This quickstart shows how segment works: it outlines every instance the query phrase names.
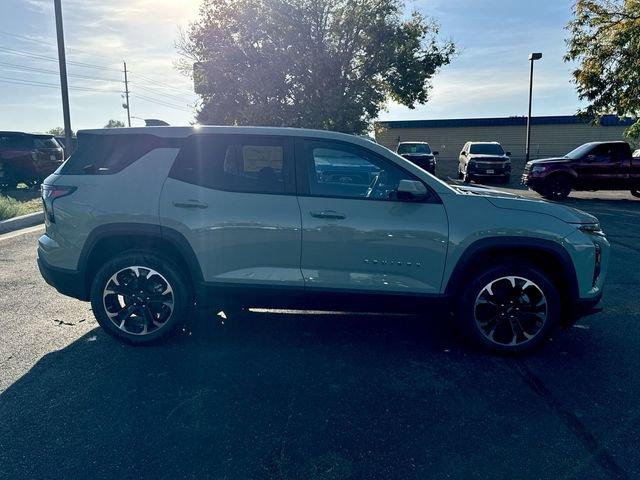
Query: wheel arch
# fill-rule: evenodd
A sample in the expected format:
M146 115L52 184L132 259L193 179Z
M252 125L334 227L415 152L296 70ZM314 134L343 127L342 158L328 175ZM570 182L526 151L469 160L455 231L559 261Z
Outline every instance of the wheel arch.
M84 279L85 290L87 295L93 277L102 264L115 255L127 250L141 250L153 252L172 261L181 269L191 282L193 286L203 280L202 271L193 250L183 235L172 229L150 224L124 223L104 224L94 229L89 235L81 252L79 269Z
M522 237L491 237L475 241L465 249L448 279L445 289L445 294L452 297L457 296L465 284L465 280L495 263L502 262L507 258L516 258L531 263L540 268L550 277L558 287L563 295L568 295L571 300L570 304L573 305L579 297L579 291L576 271L570 256L562 246L552 240Z

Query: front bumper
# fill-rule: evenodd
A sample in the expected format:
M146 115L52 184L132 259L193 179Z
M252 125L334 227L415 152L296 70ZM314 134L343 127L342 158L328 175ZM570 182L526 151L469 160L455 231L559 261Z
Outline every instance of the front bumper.
M60 293L81 300L89 300L88 290L86 287L83 276L80 271L63 269L51 266L43 259L42 252L39 248L37 261L40 272L45 281Z

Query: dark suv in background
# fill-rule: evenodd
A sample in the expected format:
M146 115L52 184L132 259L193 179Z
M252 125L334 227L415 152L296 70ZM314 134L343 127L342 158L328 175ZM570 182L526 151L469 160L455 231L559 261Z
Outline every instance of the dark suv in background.
M435 175L436 165L436 157L439 152L437 151L433 151L428 143L424 142L402 142L398 144L396 153L422 168L430 173Z
M549 158L530 161L525 166L522 178L522 183L543 196L552 199L562 199L567 197L572 190L585 190L589 191L604 190L629 190L635 197L640 197L640 158L633 158L630 146L626 142L618 141L616 142L593 142L584 144L563 156L558 158Z
M57 169L64 162L64 154L62 148L52 135L40 134L30 134L18 132L0 132L0 189L15 189L18 183L24 183L31 187L38 184Z
M503 183L510 182L511 168L510 152L505 152L500 143L496 142L467 142L464 146L459 156L458 177L466 182L473 180L482 180L497 181Z

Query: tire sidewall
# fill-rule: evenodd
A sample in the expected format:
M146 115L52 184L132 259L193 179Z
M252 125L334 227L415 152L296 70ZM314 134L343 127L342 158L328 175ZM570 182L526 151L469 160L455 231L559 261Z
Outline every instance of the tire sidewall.
M180 324L184 321L190 308L188 284L183 273L170 261L157 255L138 252L129 252L121 255L109 261L99 269L92 282L90 296L91 303L95 318L105 331L116 338L126 343L138 345L152 344L163 339L168 335ZM106 313L103 302L103 292L106 284L113 274L120 270L132 266L138 266L151 268L161 274L170 283L174 297L174 311L163 327L147 335L139 335L129 334L116 327Z
M571 192L572 188L572 182L570 178L565 174L557 174L554 176L548 177L543 188L544 196L550 199L557 200L561 200L567 198ZM566 193L558 194L552 192L552 184L559 182L567 188Z
M488 351L510 354L515 354L530 351L538 347L555 329L560 324L561 306L561 298L557 289L545 274L537 267L521 262L509 262L510 266L496 266L488 269L473 278L461 296L457 313L458 322L464 333L473 343ZM542 328L534 338L525 343L514 346L496 344L488 339L481 331L475 320L475 302L478 295L483 288L492 281L504 276L519 276L533 281L543 292L546 298L548 311L546 321Z

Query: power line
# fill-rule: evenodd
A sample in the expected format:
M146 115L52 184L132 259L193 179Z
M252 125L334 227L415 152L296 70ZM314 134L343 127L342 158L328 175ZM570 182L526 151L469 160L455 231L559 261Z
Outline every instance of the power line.
M175 86L158 80L155 80L151 78L141 74L137 73L134 70L133 74L136 75L141 78L147 80L150 84L155 85L159 85L163 86L168 89L174 90L180 93L184 93L186 91L183 89Z
M15 78L10 77L0 76L0 80L1 80L5 83L11 83L19 85L42 87L54 88L58 88L61 86L57 83L42 82L34 80L27 80ZM69 88L74 90L81 91L101 93L120 93L120 90L109 90L78 86L70 87Z
M52 57L48 56L25 51L6 47L0 47L0 51L13 55L18 56L53 62L57 63L59 59ZM113 68L104 66L97 65L81 62L72 61L68 61L67 63L78 67L95 69L105 71L120 71Z
M36 44L52 47L50 48L57 48L54 44L42 41L43 40L37 40L32 38L17 34L0 30L0 34L18 39Z
M59 72L52 70L41 69L41 68L22 65L5 62L0 62L0 65L8 67L19 70L27 71L37 73L57 75L59 74ZM91 80L109 82L121 83L121 81L109 78L103 78L84 75L78 74L68 74L69 78L70 77L87 80Z
M160 105L164 106L168 108L172 108L177 110L181 110L185 112L191 113L193 111L187 107L173 104L157 99L143 95L137 94L131 94L141 100Z
M169 97L175 100L180 101L186 101L185 97L189 95L185 93L180 96L174 94L166 93L166 92L149 87L143 85L136 82L128 81L128 82L138 87L136 88L156 95Z

